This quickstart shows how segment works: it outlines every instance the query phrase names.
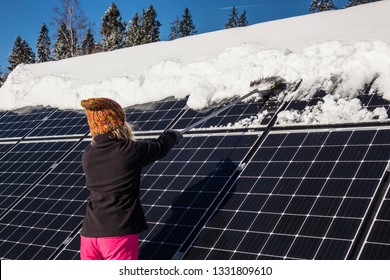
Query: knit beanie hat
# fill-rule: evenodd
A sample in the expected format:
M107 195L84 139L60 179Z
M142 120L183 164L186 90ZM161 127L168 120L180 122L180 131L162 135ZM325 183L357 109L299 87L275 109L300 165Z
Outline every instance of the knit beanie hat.
M126 116L124 111L120 105L116 102L110 99L106 98L92 98L81 101L81 106L86 109L86 113L89 126L92 137L94 137L99 134L104 134L114 130L124 125L126 121Z

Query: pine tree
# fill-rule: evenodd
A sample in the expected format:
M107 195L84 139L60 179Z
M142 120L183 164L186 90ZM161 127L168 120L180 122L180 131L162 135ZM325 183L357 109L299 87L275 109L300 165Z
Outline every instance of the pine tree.
M238 14L237 10L235 6L233 6L232 9L231 13L227 22L225 25L225 29L233 28L238 26Z
M7 76L7 74L2 72L1 67L0 65L0 88L2 87L6 80Z
M310 5L309 11L313 13L318 12L333 10L337 9L337 8L332 1L333 0L313 0Z
M243 27L248 26L248 23L246 14L246 10L244 10L244 11L241 15L238 20L238 27Z
M197 33L196 28L192 20L192 16L188 8L185 8L182 18L179 25L179 29L181 37L185 37L193 35Z
M141 19L141 35L142 37L141 44L153 43L154 42L160 41L160 33L159 29L161 25L161 24L157 19L157 14L155 10L151 4L148 9L144 11Z
M65 23L63 23L59 28L56 36L57 38L55 43L54 44L54 49L53 51L55 60L59 60L72 57L71 51L69 47L68 39L66 38L69 38L69 32Z
M379 1L381 0L348 0L350 1L346 4L345 8L346 8L358 5L365 4L373 2Z
M81 47L81 53L82 55L86 55L91 54L95 52L95 48L96 44L91 29L89 28L83 40Z
M32 49L27 42L28 41L23 40L22 43L22 48L23 46L25 56L24 61L23 63L28 64L32 64L36 62L35 55L35 54Z
M177 39L181 37L180 30L180 18L177 16L176 20L173 22L171 24L169 38L169 40L173 40Z
M38 63L43 62L49 61L51 60L51 56L50 45L51 45L50 40L48 33L49 31L46 25L46 24L43 23L41 27L40 33L38 38L37 41L36 47L37 51L37 57L38 55L37 61Z
M19 64L28 64L35 63L35 55L32 49L26 41L24 40L19 36L16 37L13 48L10 55L9 54L8 60L10 64L7 68L11 71L15 69Z
M77 34L77 31L74 29L68 31L73 34L75 36L73 40L68 43L70 44L71 56L74 57L80 55L79 42Z
M142 37L140 21L138 13L138 11L134 16L129 25L128 30L126 34L125 41L125 45L128 47L139 45L140 45L142 41Z
M126 27L126 23L123 23L121 17L120 12L117 7L113 2L102 18L102 26L100 32L102 35L102 45L104 51L109 51L122 48L123 46L124 35Z

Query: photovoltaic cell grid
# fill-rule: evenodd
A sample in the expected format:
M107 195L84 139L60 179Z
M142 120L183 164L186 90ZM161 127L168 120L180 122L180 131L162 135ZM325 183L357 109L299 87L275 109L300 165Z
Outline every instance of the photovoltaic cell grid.
M0 144L0 160L2 156L16 144L16 142L3 142L1 143Z
M362 251L359 256L359 259L373 260L377 259L388 260L390 259L390 184L387 188L387 194L381 203L379 210L371 227L369 232L368 237L364 244Z
M7 111L0 111L0 119L5 115L7 114Z
M0 215L7 209L47 171L66 151L68 151L72 144L71 142L22 142L18 144L3 157L0 159Z
M257 135L218 135L220 136L187 137L165 157L144 170L141 185L141 200L144 207L146 218L149 224L149 230L140 235L140 259L172 259L205 214L236 170L242 160L258 137Z
M33 108L28 111L24 112L13 112L9 111L4 114L0 119L0 139L8 139L12 138L19 139L25 136L35 127L50 114L56 109L50 108Z
M348 256L367 213L390 158L390 130L358 130L348 131L286 133L270 133L237 180L225 203L216 212L204 228L196 241L185 257L187 259L344 259ZM382 231L378 236L384 234L389 234Z
M215 220L219 221L234 213L225 223L232 224L233 230L226 226L226 234L213 238L219 238L217 247L193 246L185 258L241 258L292 259L307 258L296 253L302 244L304 254L310 254L322 239L315 258L336 258L345 253L346 242L353 242L346 232L342 238L333 236L340 230L339 224L348 220L349 226L340 227L342 231L359 232L362 220L366 218L363 208L368 209L377 190L379 169L388 161L389 142L388 131L379 137L379 130L369 145L364 141L353 144L350 140L356 138L355 133L351 135L346 145L286 145L288 136L275 146L262 147L276 150L269 161L260 160L260 177L245 175L240 177L226 197L227 201L203 230L209 229L209 224ZM79 237L77 233L84 214L88 193L84 187L83 176L80 172L81 164L78 158L88 143L84 142L55 169L51 170L54 160L45 167L38 167L40 160L44 164L45 156L34 162L35 173L21 171L25 169L32 170L22 155L26 154L35 155L34 147L28 152L20 151L21 160L15 155L15 165L7 159L24 144L38 145L42 142L23 141L6 154L16 143L9 140L27 137L46 137L50 144L51 136L79 136L88 131L85 115L49 108L38 108L26 113L3 112L0 116L0 124L5 130L0 127L0 158L0 169L9 167L7 180L18 188L14 190L6 185L1 186L0 199L6 198L2 212L18 201L0 222L0 252L6 252L7 256L1 254L0 258L23 259L78 259ZM156 163L145 170L144 182L149 184L141 192L146 201L145 210L151 228L141 236L141 258L171 259L208 208L211 202L220 194L221 189L231 177L236 167L252 146L258 135L237 136L229 133L225 135L186 137L181 145L165 159L165 167ZM316 148L319 156L325 156L325 149L343 146L342 153L359 154L362 147L367 149L363 160L317 160L295 159L287 165L289 172L295 174L293 166L312 164L307 172L313 172L315 164L326 170L333 163L331 177L275 177L272 170L271 165L282 168L287 162L275 156L288 148ZM154 132L165 129L182 111L187 100L165 100L156 104L142 105L128 109L128 119L145 132ZM276 102L269 101L265 106L248 103L238 104L199 127L203 128L224 126L255 115L267 108L269 113L260 125L266 125L279 106ZM387 258L387 244L377 240L386 236L388 205L387 201L382 206L360 258ZM335 215L316 213L287 213L253 211L253 199L266 196L266 200L260 200L265 210L272 205L283 207L284 201L281 197L290 196L286 210L307 209L308 205L290 206L317 199L311 208L320 210L334 204L338 209ZM241 236L245 219L237 226L240 216L247 213L258 214L252 228L263 216L272 217L270 224L275 222L275 233L265 232L263 227L247 230L239 242L240 250L231 251ZM375 173L376 178L340 178L334 175L343 163L354 168L359 164L357 172ZM243 250L247 243L261 241L261 236L265 237L264 251L278 250L279 254L261 253ZM361 100L370 110L384 106L381 98L362 95ZM245 200L243 214L237 214L240 207L235 195L242 195ZM303 216L307 216L298 234L290 234L290 223L293 228L299 226ZM217 137L223 137L218 147L222 152L206 142ZM35 181L49 171L44 180L22 197ZM182 128L219 108L215 108L201 113ZM225 160L217 161L230 150L235 161ZM266 192L257 190L263 181L271 182ZM326 228L326 235L311 232L309 228ZM324 249L325 245L340 250L331 254ZM283 244L291 245L286 254L280 254ZM315 182L317 186L313 192L308 189L309 182ZM285 193L277 191L287 185L292 190ZM345 181L349 189L343 196L334 190L345 191ZM39 211L32 210L40 203L44 201ZM375 143L381 136L386 138L382 143ZM224 249L222 244L231 242L228 249ZM248 169L257 169L249 163L244 172ZM239 137L229 144L229 137ZM51 154L52 148L41 148ZM221 233L211 227L215 236ZM232 202L235 207L224 208ZM65 208L65 202L70 202L69 208ZM205 235L202 231L197 242ZM175 168L181 171L176 177ZM248 192L248 188L253 188L254 193ZM337 194L331 193L328 189L333 189ZM262 176L271 171L271 176ZM63 171L74 169L74 173ZM293 242L288 236L294 235ZM286 221L289 216L292 223ZM197 143L202 138L206 141ZM232 230L236 235L229 235Z
M277 100L271 99L265 102L261 100L249 102L239 102L230 108L216 116L211 118L195 128L213 128L211 129L220 128L234 128L234 124L238 122L245 127L245 120L250 120L250 123L255 123L259 126L264 126L268 124L270 120L277 110L280 105ZM195 111L189 108L173 127L175 129L182 129L191 125L203 118L207 117L224 106L225 105L220 105L216 106L213 106L202 111ZM260 120L258 115L266 111ZM258 120L258 123L254 122L254 120Z
M83 141L71 152L55 167L35 186L9 211L2 218L0 222L0 246L1 258L8 259L50 259L72 236L72 234L76 234L84 216L86 202L89 196L89 194L85 187L84 175L82 170L81 159L82 152L89 143L88 141ZM53 158L62 155L61 150L75 144L75 142L55 142L53 143L43 143L43 145L52 144L42 156L50 163Z
M57 260L80 260L80 252L79 254L80 248L80 236L81 235L77 234L72 238L71 238L69 242L61 252L54 258Z
M381 95L377 94L361 94L356 97L360 100L363 107L369 109L367 110L372 111L378 108L384 108L387 110L387 114L390 119L390 101L383 98Z
M86 116L83 111L57 110L47 118L35 129L28 135L28 138L37 137L60 136L76 136L85 135L89 130Z
M168 99L168 100L156 102L129 107L125 109L127 121L134 125L135 131L161 131L166 129L170 124L180 113L186 105L187 99L182 99L178 100L174 99Z

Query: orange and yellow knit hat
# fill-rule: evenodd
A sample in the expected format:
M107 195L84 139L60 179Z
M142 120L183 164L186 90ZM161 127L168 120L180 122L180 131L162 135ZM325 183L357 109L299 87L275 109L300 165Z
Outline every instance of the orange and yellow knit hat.
M106 98L92 98L81 101L81 106L86 109L86 113L89 126L92 137L94 137L99 134L104 134L112 131L124 125L126 121L126 116L124 111L120 105L116 102L110 99Z

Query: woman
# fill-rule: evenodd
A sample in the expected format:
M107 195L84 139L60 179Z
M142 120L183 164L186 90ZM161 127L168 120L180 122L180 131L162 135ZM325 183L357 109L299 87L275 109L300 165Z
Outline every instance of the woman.
M98 259L118 259L123 260L138 259L138 234L147 229L147 225L142 208L139 196L141 171L142 167L164 157L182 138L182 134L178 131L168 130L155 140L135 140L131 127L126 121L125 112L119 104L109 98L94 98L81 101L81 106L85 108L92 138L92 144L83 152L82 163L86 179L86 186L91 193L81 231L80 258L85 260Z

